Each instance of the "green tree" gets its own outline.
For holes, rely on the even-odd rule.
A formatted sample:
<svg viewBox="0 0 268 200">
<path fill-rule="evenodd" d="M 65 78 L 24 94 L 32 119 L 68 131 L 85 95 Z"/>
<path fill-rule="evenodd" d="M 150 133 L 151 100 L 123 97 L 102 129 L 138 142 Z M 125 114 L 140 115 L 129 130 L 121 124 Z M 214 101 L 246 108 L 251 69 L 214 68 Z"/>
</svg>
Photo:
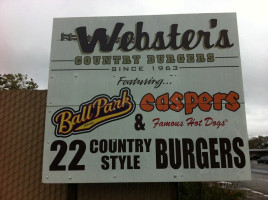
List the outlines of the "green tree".
<svg viewBox="0 0 268 200">
<path fill-rule="evenodd" d="M 249 148 L 251 149 L 255 149 L 259 148 L 260 149 L 268 147 L 268 136 L 257 136 L 259 137 L 254 137 L 250 139 L 249 140 Z"/>
<path fill-rule="evenodd" d="M 16 74 L 7 74 L 1 75 L 0 73 L 0 90 L 36 90 L 38 87 L 38 85 L 34 82 L 32 78 L 29 81 L 27 75 L 24 75 L 20 73 Z"/>
</svg>

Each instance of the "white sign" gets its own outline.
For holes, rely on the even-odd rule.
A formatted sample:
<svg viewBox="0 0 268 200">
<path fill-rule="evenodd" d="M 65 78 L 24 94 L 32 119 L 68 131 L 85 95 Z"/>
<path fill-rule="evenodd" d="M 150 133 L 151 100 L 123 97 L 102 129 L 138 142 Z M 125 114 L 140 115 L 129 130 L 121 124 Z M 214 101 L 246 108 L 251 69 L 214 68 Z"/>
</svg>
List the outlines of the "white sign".
<svg viewBox="0 0 268 200">
<path fill-rule="evenodd" d="M 46 116 L 43 169 L 43 183 L 86 183 L 109 182 L 170 182 L 227 180 L 232 181 L 251 180 L 242 78 L 236 17 L 234 13 L 224 14 L 203 14 L 148 16 L 78 18 L 64 18 L 54 19 L 52 41 Z"/>
</svg>

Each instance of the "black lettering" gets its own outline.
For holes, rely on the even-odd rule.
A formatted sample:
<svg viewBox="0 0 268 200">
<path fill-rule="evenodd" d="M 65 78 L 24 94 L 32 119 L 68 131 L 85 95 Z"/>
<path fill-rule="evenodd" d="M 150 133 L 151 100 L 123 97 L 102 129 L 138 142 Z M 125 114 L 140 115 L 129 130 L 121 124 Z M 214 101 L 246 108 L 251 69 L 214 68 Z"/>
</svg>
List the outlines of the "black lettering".
<svg viewBox="0 0 268 200">
<path fill-rule="evenodd" d="M 192 140 L 187 138 L 183 139 L 182 138 L 183 154 L 183 158 L 184 168 L 195 168 L 195 158 L 193 153 L 194 149 L 194 145 Z M 190 162 L 190 167 L 189 165 Z"/>
<path fill-rule="evenodd" d="M 209 49 L 213 47 L 214 45 L 215 44 L 210 44 L 210 32 L 205 32 L 201 30 L 199 30 L 197 34 L 198 34 L 198 40 L 193 48 L 197 47 L 201 41 L 202 37 L 203 39 L 203 48 L 205 49 Z"/>
<path fill-rule="evenodd" d="M 190 45 L 193 40 L 195 35 L 195 31 L 190 29 L 186 31 L 185 31 L 182 37 L 182 41 L 181 46 L 182 47 L 187 50 L 190 50 L 194 48 L 195 47 L 190 47 Z"/>
<path fill-rule="evenodd" d="M 148 33 L 143 31 L 143 22 L 136 22 L 136 29 L 135 33 L 128 31 L 122 34 L 119 45 L 117 49 L 125 51 L 130 51 L 134 49 L 142 51 L 151 49 L 158 50 L 163 50 L 169 48 L 173 50 L 177 50 L 180 48 L 187 50 L 191 50 L 197 47 L 203 39 L 203 49 L 209 49 L 213 47 L 222 48 L 231 48 L 234 44 L 230 42 L 228 35 L 228 30 L 223 29 L 218 32 L 218 40 L 211 42 L 211 32 L 207 31 L 200 30 L 194 31 L 196 30 L 189 29 L 182 33 L 182 34 L 177 31 L 178 27 L 178 24 L 172 24 L 170 27 L 170 31 L 168 35 L 169 39 L 169 42 L 166 46 L 165 39 L 165 32 L 161 31 L 156 32 L 153 42 L 152 41 L 150 45 L 150 37 Z M 116 23 L 113 31 L 110 38 L 107 34 L 107 29 L 103 28 L 99 28 L 95 30 L 91 39 L 89 40 L 86 29 L 86 27 L 80 27 L 76 28 L 76 32 L 79 46 L 82 53 L 92 53 L 94 50 L 96 45 L 99 44 L 100 51 L 105 52 L 109 52 L 113 50 L 115 43 L 118 43 L 119 34 L 122 29 L 124 25 L 123 23 Z M 209 24 L 211 30 L 217 26 L 217 19 L 211 19 Z M 75 64 L 79 66 L 82 62 L 81 57 L 77 57 L 75 60 Z M 88 58 L 84 62 L 85 64 L 89 64 L 90 60 Z M 111 62 L 108 60 L 103 63 L 104 65 Z M 204 62 L 203 59 L 199 59 L 199 61 Z M 182 58 L 178 61 L 182 62 Z M 133 46 L 131 44 L 134 42 Z"/>
<path fill-rule="evenodd" d="M 110 156 L 110 157 L 112 161 L 112 169 L 116 169 L 116 158 L 117 160 L 118 156 Z"/>
<path fill-rule="evenodd" d="M 102 156 L 102 158 L 101 159 L 103 164 L 101 166 L 102 169 L 105 170 L 109 169 L 109 162 L 106 161 L 110 159 L 109 158 L 108 156 Z"/>
<path fill-rule="evenodd" d="M 135 142 L 135 152 L 143 152 L 143 140 L 141 139 L 136 139 Z"/>
<path fill-rule="evenodd" d="M 104 52 L 108 52 L 113 50 L 113 47 L 116 41 L 121 30 L 124 25 L 123 23 L 116 23 L 115 27 L 111 36 L 108 43 L 107 38 L 107 36 L 106 31 L 108 31 L 104 28 L 100 28 L 96 29 L 93 35 L 91 42 L 88 41 L 86 27 L 80 27 L 76 28 L 76 32 L 81 52 L 86 53 L 92 53 L 98 41 L 100 45 L 100 50 Z"/>
<path fill-rule="evenodd" d="M 115 153 L 117 150 L 117 140 L 110 139 L 109 142 L 109 152 L 111 153 Z"/>
<path fill-rule="evenodd" d="M 221 167 L 223 168 L 227 168 L 227 164 L 228 162 L 228 168 L 232 168 L 233 166 L 232 162 L 231 147 L 231 143 L 229 139 L 225 138 L 220 138 L 219 140 L 220 146 L 221 162 Z M 226 161 L 227 159 L 227 162 Z"/>
<path fill-rule="evenodd" d="M 143 24 L 143 22 L 138 22 L 136 28 L 136 41 L 135 46 L 136 44 L 136 49 L 140 50 L 144 50 L 151 49 L 150 47 L 149 49 L 149 40 L 150 40 L 149 36 L 147 32 L 142 32 Z M 142 44 L 143 41 L 143 46 Z"/>
<path fill-rule="evenodd" d="M 123 140 L 119 140 L 118 143 L 118 152 L 121 153 L 121 152 L 125 153 L 126 151 L 126 141 L 124 138 Z"/>
<path fill-rule="evenodd" d="M 129 144 L 129 152 L 132 152 L 133 150 L 133 145 L 134 139 L 127 139 L 127 141 Z"/>
<path fill-rule="evenodd" d="M 215 45 L 215 47 L 224 48 L 229 48 L 233 46 L 234 44 L 232 43 L 231 45 L 228 37 L 228 30 L 221 30 L 219 36 L 219 38 Z"/>
<path fill-rule="evenodd" d="M 165 140 L 163 139 L 157 139 L 155 140 L 156 150 L 156 168 L 159 169 L 163 169 L 167 168 L 168 164 L 168 155 L 166 153 L 167 149 L 167 145 Z"/>
<path fill-rule="evenodd" d="M 181 165 L 181 153 L 180 140 L 178 139 L 169 139 L 169 153 L 170 164 L 173 169 L 179 169 Z M 174 143 L 175 141 L 175 145 Z"/>
<path fill-rule="evenodd" d="M 164 32 L 157 32 L 155 38 L 155 39 L 150 48 L 157 50 L 160 50 L 168 48 L 165 46 L 164 37 Z"/>
<path fill-rule="evenodd" d="M 216 138 L 210 138 L 209 141 L 210 152 L 211 168 L 218 168 L 220 167 L 219 162 L 216 161 L 216 156 L 218 155 L 218 151 L 217 149 L 216 151 L 215 144 L 219 143 L 218 142 Z"/>
<path fill-rule="evenodd" d="M 108 148 L 107 141 L 108 140 L 103 140 L 105 139 L 101 140 L 100 139 L 99 147 L 99 151 L 102 153 L 106 153 Z"/>
<path fill-rule="evenodd" d="M 98 141 L 94 139 L 95 140 L 91 140 L 90 143 L 90 152 L 93 153 L 97 153 L 98 152 L 98 148 L 96 146 L 98 145 Z"/>
<path fill-rule="evenodd" d="M 127 156 L 127 169 L 133 169 L 133 166 L 131 164 L 131 156 Z"/>
<path fill-rule="evenodd" d="M 238 155 L 238 157 L 234 157 L 234 162 L 235 166 L 239 168 L 243 168 L 244 167 L 246 163 L 245 156 L 243 152 L 239 147 L 244 147 L 244 143 L 242 139 L 239 137 L 237 137 L 233 139 L 233 148 L 234 152 Z"/>
<path fill-rule="evenodd" d="M 202 149 L 208 149 L 207 141 L 203 138 L 198 138 L 196 141 L 196 156 L 197 164 L 200 169 L 209 168 L 208 153 L 209 152 L 202 152 Z"/>
<path fill-rule="evenodd" d="M 166 48 L 170 47 L 174 50 L 176 50 L 180 48 L 180 46 L 177 46 L 177 36 L 181 35 L 181 34 L 177 32 L 178 24 L 172 24 L 171 27 L 170 35 L 169 33 L 168 35 L 170 39 L 170 41 Z"/>
<path fill-rule="evenodd" d="M 139 161 L 140 156 L 138 155 L 134 155 L 134 169 L 140 169 L 139 163 L 140 165 L 140 159 Z"/>
<path fill-rule="evenodd" d="M 124 169 L 124 165 L 126 158 L 126 156 L 119 156 L 120 168 L 123 169 Z"/>
<path fill-rule="evenodd" d="M 123 51 L 127 51 L 127 52 L 132 50 L 136 47 L 134 45 L 132 48 L 128 48 L 129 44 L 131 44 L 133 39 L 134 39 L 134 33 L 132 32 L 127 32 L 125 33 L 124 33 L 121 39 L 121 42 L 118 48 L 118 49 L 122 49 Z"/>
<path fill-rule="evenodd" d="M 144 139 L 144 143 L 146 148 L 146 152 L 150 152 L 151 139 Z"/>
</svg>

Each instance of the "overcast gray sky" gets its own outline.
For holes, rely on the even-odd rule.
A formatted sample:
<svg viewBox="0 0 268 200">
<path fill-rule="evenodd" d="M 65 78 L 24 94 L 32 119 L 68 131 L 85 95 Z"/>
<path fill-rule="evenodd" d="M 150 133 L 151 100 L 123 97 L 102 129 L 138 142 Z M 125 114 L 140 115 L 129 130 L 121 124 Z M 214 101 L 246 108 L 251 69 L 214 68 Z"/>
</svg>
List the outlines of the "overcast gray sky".
<svg viewBox="0 0 268 200">
<path fill-rule="evenodd" d="M 66 0 L 49 0 L 45 1 L 27 0 L 0 0 L 0 73 L 20 73 L 27 74 L 37 82 L 40 89 L 47 89 L 50 50 L 53 18 L 62 17 L 80 17 L 103 16 L 144 15 L 170 14 L 201 13 L 235 12 L 237 13 L 242 67 L 247 119 L 249 137 L 260 135 L 268 135 L 268 80 L 267 76 L 268 50 L 268 22 L 267 24 L 268 14 L 267 10 L 268 4 L 268 0 L 262 0 L 249 1 L 245 0 L 224 0 L 220 1 L 210 0 L 136 0 L 132 1 L 122 0 L 97 0 L 92 0 L 86 1 L 78 0 L 74 1 Z"/>
</svg>

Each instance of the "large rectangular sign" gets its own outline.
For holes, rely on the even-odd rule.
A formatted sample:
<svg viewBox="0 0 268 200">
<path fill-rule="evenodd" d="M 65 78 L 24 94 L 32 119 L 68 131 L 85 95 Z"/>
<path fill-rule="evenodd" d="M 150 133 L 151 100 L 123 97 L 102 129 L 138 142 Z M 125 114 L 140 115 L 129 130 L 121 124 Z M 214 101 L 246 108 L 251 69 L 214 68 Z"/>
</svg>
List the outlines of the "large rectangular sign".
<svg viewBox="0 0 268 200">
<path fill-rule="evenodd" d="M 168 182 L 229 180 L 230 181 L 247 180 L 251 178 L 250 169 L 243 89 L 237 26 L 236 14 L 232 13 L 206 14 L 115 17 L 75 18 L 64 18 L 54 19 L 53 28 L 45 129 L 43 169 L 43 183 L 82 183 L 105 182 Z"/>
</svg>

